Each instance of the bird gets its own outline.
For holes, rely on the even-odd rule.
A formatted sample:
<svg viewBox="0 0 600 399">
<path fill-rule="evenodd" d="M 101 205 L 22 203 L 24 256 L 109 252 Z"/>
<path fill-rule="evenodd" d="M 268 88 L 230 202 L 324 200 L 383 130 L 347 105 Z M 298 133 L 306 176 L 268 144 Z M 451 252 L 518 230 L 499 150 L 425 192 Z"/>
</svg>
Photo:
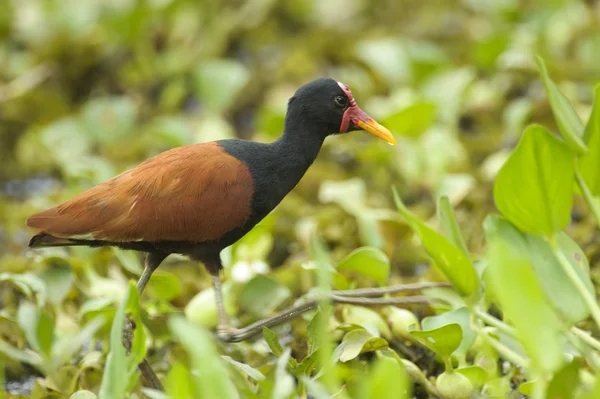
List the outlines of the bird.
<svg viewBox="0 0 600 399">
<path fill-rule="evenodd" d="M 135 167 L 85 191 L 63 203 L 28 217 L 26 225 L 36 230 L 29 243 L 29 248 L 73 246 L 104 247 L 109 246 L 146 253 L 144 270 L 136 285 L 140 296 L 156 268 L 171 254 L 180 254 L 202 263 L 211 276 L 217 311 L 217 330 L 225 333 L 232 328 L 225 310 L 219 273 L 222 268 L 220 252 L 240 239 L 275 208 L 297 184 L 316 158 L 327 136 L 363 130 L 393 145 L 397 143 L 391 132 L 359 108 L 348 86 L 331 78 L 319 78 L 301 86 L 288 101 L 283 134 L 273 142 L 263 143 L 238 139 L 227 139 L 178 147 L 158 154 Z"/>
</svg>

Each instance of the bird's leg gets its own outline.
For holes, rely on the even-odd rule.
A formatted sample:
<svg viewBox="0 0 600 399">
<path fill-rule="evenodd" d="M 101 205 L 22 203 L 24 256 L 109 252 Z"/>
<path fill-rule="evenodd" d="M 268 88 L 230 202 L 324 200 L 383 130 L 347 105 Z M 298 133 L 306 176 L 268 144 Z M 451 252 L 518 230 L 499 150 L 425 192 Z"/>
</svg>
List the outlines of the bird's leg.
<svg viewBox="0 0 600 399">
<path fill-rule="evenodd" d="M 165 258 L 169 254 L 157 253 L 149 253 L 146 257 L 144 270 L 137 284 L 138 295 L 141 296 L 152 274 Z M 163 387 L 160 381 L 152 369 L 146 358 L 138 366 L 143 378 L 148 386 L 153 389 L 163 391 Z M 128 314 L 126 318 L 123 330 L 122 337 L 123 344 L 126 349 L 128 354 L 130 353 L 134 335 L 134 331 L 136 327 L 135 323 Z"/>
<path fill-rule="evenodd" d="M 226 330 L 231 328 L 229 323 L 229 319 L 226 313 L 223 298 L 221 280 L 217 271 L 215 274 L 211 273 L 212 280 L 214 291 L 217 313 L 218 321 L 217 330 Z"/>
</svg>

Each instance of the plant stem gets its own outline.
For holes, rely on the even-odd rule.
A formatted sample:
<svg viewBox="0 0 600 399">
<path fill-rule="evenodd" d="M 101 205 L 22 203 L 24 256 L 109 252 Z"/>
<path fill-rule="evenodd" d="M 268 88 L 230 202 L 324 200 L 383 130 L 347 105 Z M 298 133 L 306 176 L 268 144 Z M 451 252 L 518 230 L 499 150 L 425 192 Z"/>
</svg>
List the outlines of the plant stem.
<svg viewBox="0 0 600 399">
<path fill-rule="evenodd" d="M 576 327 L 571 327 L 570 331 L 578 337 L 584 342 L 588 345 L 595 349 L 595 350 L 600 351 L 600 341 L 599 341 L 594 338 L 589 334 L 587 332 Z"/>
<path fill-rule="evenodd" d="M 491 337 L 481 328 L 483 322 L 479 319 L 475 319 L 472 314 L 471 321 L 471 328 L 480 336 L 491 346 L 504 358 L 514 364 L 521 366 L 525 368 L 529 367 L 529 359 L 524 358 L 497 340 Z"/>
<path fill-rule="evenodd" d="M 578 168 L 576 166 L 575 171 L 575 177 L 578 185 L 591 211 L 595 218 L 598 225 L 600 226 L 600 205 L 596 199 L 583 179 L 583 178 L 579 172 Z"/>
<path fill-rule="evenodd" d="M 479 309 L 475 309 L 475 315 L 482 320 L 487 324 L 498 329 L 512 337 L 517 337 L 516 329 L 502 321 L 491 315 Z"/>
<path fill-rule="evenodd" d="M 593 294 L 586 288 L 583 282 L 579 277 L 571 264 L 561 251 L 556 246 L 555 242 L 551 242 L 552 251 L 570 280 L 579 292 L 587 306 L 594 320 L 600 329 L 600 309 Z"/>
</svg>

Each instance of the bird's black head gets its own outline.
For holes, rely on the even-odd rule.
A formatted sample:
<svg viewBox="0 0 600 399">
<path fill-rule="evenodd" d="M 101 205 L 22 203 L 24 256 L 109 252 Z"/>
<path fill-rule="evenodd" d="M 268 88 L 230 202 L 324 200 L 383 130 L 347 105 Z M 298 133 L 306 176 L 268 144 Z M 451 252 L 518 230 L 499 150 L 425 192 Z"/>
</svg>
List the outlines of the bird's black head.
<svg viewBox="0 0 600 399">
<path fill-rule="evenodd" d="M 364 130 L 394 145 L 397 143 L 389 130 L 379 124 L 360 109 L 356 103 L 348 86 L 329 78 L 320 78 L 301 86 L 290 100 L 286 117 L 286 130 L 302 131 L 320 135 L 324 137 L 332 134 L 345 133 L 356 130 Z"/>
</svg>

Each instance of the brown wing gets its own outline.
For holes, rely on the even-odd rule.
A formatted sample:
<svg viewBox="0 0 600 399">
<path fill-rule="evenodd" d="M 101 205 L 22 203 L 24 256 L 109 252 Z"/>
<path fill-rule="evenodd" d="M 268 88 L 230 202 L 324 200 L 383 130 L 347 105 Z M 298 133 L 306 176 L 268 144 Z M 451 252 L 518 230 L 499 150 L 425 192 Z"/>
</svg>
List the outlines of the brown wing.
<svg viewBox="0 0 600 399">
<path fill-rule="evenodd" d="M 229 231 L 242 225 L 250 215 L 253 192 L 253 179 L 246 166 L 213 142 L 182 147 L 164 152 L 117 176 L 78 195 L 65 203 L 32 216 L 27 221 L 27 225 L 40 231 L 58 237 L 101 240 L 121 242 L 132 241 L 157 241 L 166 240 L 202 242 L 217 239 Z"/>
</svg>

